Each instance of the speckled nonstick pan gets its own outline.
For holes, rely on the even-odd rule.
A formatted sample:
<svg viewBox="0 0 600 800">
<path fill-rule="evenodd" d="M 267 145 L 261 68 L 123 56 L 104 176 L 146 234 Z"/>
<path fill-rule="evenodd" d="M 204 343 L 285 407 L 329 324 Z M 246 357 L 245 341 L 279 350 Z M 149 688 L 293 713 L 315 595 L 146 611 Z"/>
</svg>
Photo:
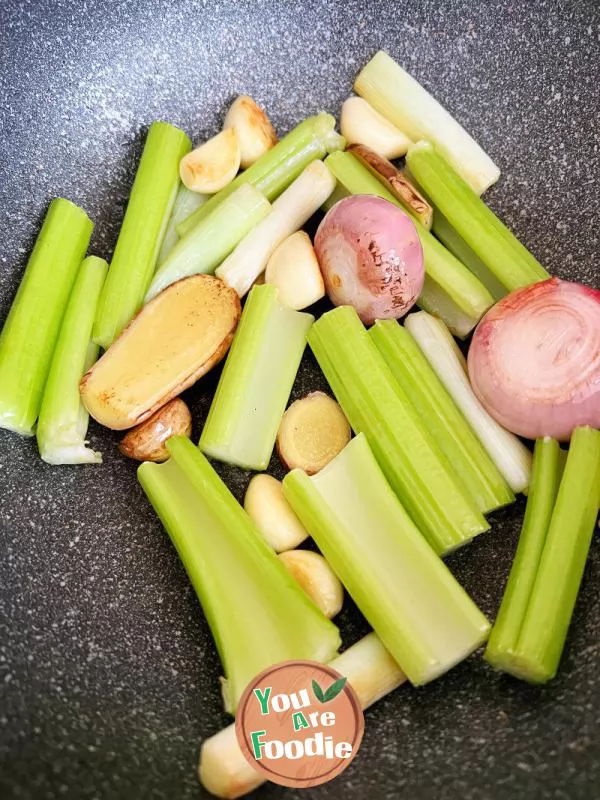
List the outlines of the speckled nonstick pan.
<svg viewBox="0 0 600 800">
<path fill-rule="evenodd" d="M 233 95 L 245 91 L 264 104 L 280 132 L 320 108 L 337 113 L 359 67 L 383 46 L 437 95 L 501 166 L 503 176 L 486 199 L 553 274 L 598 285 L 599 63 L 600 16 L 596 2 L 463 1 L 345 2 L 233 2 L 78 0 L 3 0 L 0 10 L 0 321 L 5 317 L 50 197 L 61 194 L 84 206 L 96 224 L 92 251 L 110 258 L 148 123 L 159 118 L 176 123 L 198 140 L 215 132 Z M 0 430 L 0 797 L 30 799 L 165 800 L 203 797 L 195 773 L 199 743 L 227 723 L 218 691 L 219 661 L 201 610 L 175 553 L 135 479 L 135 465 L 117 452 L 117 435 L 91 425 L 92 447 L 104 451 L 104 466 L 50 468 L 39 459 L 35 443 Z M 263 786 L 255 797 L 361 800 L 595 800 L 600 792 L 600 545 L 595 539 L 558 678 L 542 690 L 494 673 L 477 654 L 426 688 L 401 688 L 368 712 L 366 734 L 359 756 L 338 780 L 306 792 Z M 524 503 L 493 516 L 493 530 L 450 558 L 449 565 L 487 614 L 495 615 L 516 543 Z M 188 393 L 197 438 L 207 412 L 216 377 L 210 374 Z M 312 357 L 305 355 L 293 396 L 326 386 Z M 364 621 L 348 601 L 339 622 L 347 644 L 367 631 Z M 218 469 L 240 499 L 250 475 L 232 468 Z"/>
</svg>

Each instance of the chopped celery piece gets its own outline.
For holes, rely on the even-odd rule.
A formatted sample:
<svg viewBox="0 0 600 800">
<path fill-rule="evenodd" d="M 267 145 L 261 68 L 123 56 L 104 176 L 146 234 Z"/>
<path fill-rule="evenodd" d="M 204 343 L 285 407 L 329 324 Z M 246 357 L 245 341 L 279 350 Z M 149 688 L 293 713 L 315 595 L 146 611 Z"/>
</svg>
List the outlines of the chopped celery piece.
<svg viewBox="0 0 600 800">
<path fill-rule="evenodd" d="M 536 683 L 543 683 L 553 678 L 556 674 L 573 612 L 595 526 L 600 498 L 600 431 L 583 427 L 573 432 L 564 470 L 547 530 L 535 577 L 531 576 L 539 543 L 529 545 L 531 556 L 515 562 L 509 581 L 513 584 L 512 595 L 516 604 L 522 603 L 523 599 L 514 593 L 514 587 L 522 579 L 525 583 L 533 580 L 514 653 L 496 664 L 517 677 Z M 543 503 L 538 499 L 535 503 L 541 506 L 539 528 L 536 532 L 527 531 L 528 538 L 538 537 L 542 539 L 558 467 L 552 464 L 540 478 L 542 492 L 547 493 Z M 485 655 L 491 661 L 498 653 L 498 641 L 495 650 Z"/>
<path fill-rule="evenodd" d="M 152 277 L 180 183 L 179 176 L 179 161 L 191 148 L 190 141 L 184 132 L 166 122 L 155 122 L 150 127 L 108 273 L 101 296 L 93 332 L 93 340 L 105 350 L 132 319 L 141 306 Z"/>
<path fill-rule="evenodd" d="M 419 222 L 357 158 L 349 152 L 331 154 L 325 161 L 339 183 L 334 193 L 340 196 L 344 190 L 346 194 L 367 194 L 379 196 L 401 208 L 411 215 L 415 223 L 423 251 L 425 266 L 425 284 L 417 302 L 420 307 L 441 317 L 456 336 L 464 337 L 469 334 L 486 311 L 493 305 L 494 299 L 481 282 L 462 264 L 429 232 Z"/>
<path fill-rule="evenodd" d="M 431 139 L 474 191 L 481 194 L 499 179 L 500 170 L 477 143 L 436 99 L 384 51 L 379 51 L 360 72 L 355 81 L 354 90 L 386 118 L 414 141 L 425 138 Z"/>
<path fill-rule="evenodd" d="M 102 463 L 102 454 L 86 447 L 85 437 L 87 432 L 89 415 L 81 400 L 79 386 L 82 376 L 97 359 L 99 347 L 90 340 L 98 299 L 109 267 L 103 259 L 91 256 L 83 261 L 73 287 L 61 327 L 43 397 L 37 428 L 37 442 L 42 459 L 51 464 Z"/>
<path fill-rule="evenodd" d="M 157 263 L 159 267 L 163 264 L 170 252 L 180 239 L 176 229 L 179 224 L 208 200 L 210 196 L 189 190 L 185 185 L 180 184 L 171 215 L 163 241 Z"/>
<path fill-rule="evenodd" d="M 93 224 L 82 209 L 65 199 L 57 198 L 51 203 L 11 308 L 0 335 L 0 427 L 28 436 L 33 435 L 45 385 L 61 323 L 77 271 L 86 252 L 93 228 Z"/>
<path fill-rule="evenodd" d="M 515 501 L 514 495 L 487 452 L 443 385 L 411 335 L 394 320 L 378 320 L 370 330 L 369 334 L 392 372 L 397 382 L 408 396 L 442 451 L 461 484 L 474 500 L 482 513 L 487 513 Z"/>
<path fill-rule="evenodd" d="M 212 273 L 254 226 L 269 214 L 271 206 L 264 196 L 252 185 L 246 183 L 229 196 L 174 246 L 166 260 L 156 273 L 145 298 L 147 302 L 172 283 L 191 275 Z"/>
<path fill-rule="evenodd" d="M 363 434 L 359 434 L 322 470 L 311 478 L 298 468 L 289 473 L 283 481 L 284 495 L 386 648 L 413 684 L 419 685 L 435 679 L 478 648 L 486 640 L 489 624 L 420 533 L 384 478 Z"/>
<path fill-rule="evenodd" d="M 465 359 L 448 329 L 440 319 L 422 311 L 408 316 L 405 321 L 405 327 L 413 337 L 443 384 L 475 432 L 513 492 L 517 493 L 525 491 L 528 486 L 531 467 L 531 453 L 518 437 L 502 428 L 485 410 L 473 392 L 468 376 Z"/>
<path fill-rule="evenodd" d="M 277 144 L 263 155 L 250 167 L 239 174 L 232 183 L 216 194 L 201 208 L 192 214 L 178 226 L 177 231 L 181 237 L 185 235 L 232 192 L 242 184 L 249 182 L 265 195 L 269 202 L 273 200 L 296 179 L 309 163 L 315 160 L 324 158 L 327 153 L 344 148 L 345 140 L 335 132 L 335 118 L 324 112 L 303 121 L 290 132 Z"/>
<path fill-rule="evenodd" d="M 506 295 L 507 290 L 493 273 L 491 273 L 485 264 L 457 233 L 439 209 L 435 208 L 433 226 L 433 231 L 435 235 L 445 246 L 451 252 L 483 283 L 495 300 L 499 300 Z"/>
<path fill-rule="evenodd" d="M 269 464 L 279 427 L 305 347 L 307 334 L 314 319 L 312 315 L 287 308 L 278 303 L 276 287 L 266 284 L 253 287 L 248 297 L 199 442 L 200 449 L 212 458 L 253 470 L 265 470 Z"/>
<path fill-rule="evenodd" d="M 313 326 L 308 335 L 309 343 L 328 381 L 350 424 L 357 434 L 363 431 L 387 479 L 420 530 L 438 554 L 446 553 L 462 545 L 489 527 L 485 519 L 457 480 L 435 441 L 407 396 L 399 385 L 352 307 L 343 306 L 324 314 Z"/>
<path fill-rule="evenodd" d="M 277 662 L 293 659 L 311 659 L 321 662 L 329 661 L 341 646 L 338 628 L 322 614 L 302 590 L 258 532 L 249 518 L 199 450 L 186 437 L 171 437 L 166 446 L 172 458 L 163 464 L 146 462 L 138 468 L 138 478 L 177 550 L 199 599 L 214 637 L 224 670 L 223 698 L 226 710 L 233 713 L 245 687 L 255 675 Z"/>
<path fill-rule="evenodd" d="M 500 283 L 507 292 L 549 278 L 549 274 L 488 207 L 433 146 L 430 142 L 422 141 L 408 148 L 407 161 L 410 171 L 426 196 L 457 234 L 479 259 L 478 270 L 482 264 L 490 275 L 484 282 L 493 287 Z"/>
<path fill-rule="evenodd" d="M 499 612 L 485 652 L 485 659 L 496 668 L 511 671 L 515 668 L 515 658 L 520 632 L 525 618 L 556 500 L 562 467 L 560 446 L 556 440 L 548 437 L 536 440 L 525 516 L 517 550 Z"/>
</svg>

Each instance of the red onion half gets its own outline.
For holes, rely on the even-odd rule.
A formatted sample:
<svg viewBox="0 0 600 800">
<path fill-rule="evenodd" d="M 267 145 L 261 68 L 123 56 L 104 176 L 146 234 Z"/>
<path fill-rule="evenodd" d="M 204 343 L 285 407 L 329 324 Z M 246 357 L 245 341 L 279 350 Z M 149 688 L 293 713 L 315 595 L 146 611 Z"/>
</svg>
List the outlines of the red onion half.
<svg viewBox="0 0 600 800">
<path fill-rule="evenodd" d="M 468 356 L 469 375 L 474 391 L 490 415 L 509 431 L 531 439 L 548 435 L 562 441 L 568 440 L 575 427 L 586 425 L 600 429 L 600 291 L 582 285 L 553 278 L 515 291 L 496 304 L 484 317 L 475 332 Z"/>
<path fill-rule="evenodd" d="M 377 319 L 396 319 L 406 314 L 416 301 L 423 287 L 424 277 L 423 253 L 415 225 L 408 215 L 387 200 L 370 195 L 354 195 L 337 202 L 320 223 L 314 242 L 315 250 L 322 271 L 327 293 L 334 305 L 353 305 L 364 324 L 370 324 Z"/>
</svg>

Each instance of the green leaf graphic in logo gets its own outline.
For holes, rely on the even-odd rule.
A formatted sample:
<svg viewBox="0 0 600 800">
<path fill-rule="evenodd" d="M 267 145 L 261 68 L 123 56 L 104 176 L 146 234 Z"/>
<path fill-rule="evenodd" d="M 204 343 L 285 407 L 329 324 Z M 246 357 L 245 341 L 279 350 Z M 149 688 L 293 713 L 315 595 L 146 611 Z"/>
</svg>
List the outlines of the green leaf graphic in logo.
<svg viewBox="0 0 600 800">
<path fill-rule="evenodd" d="M 317 700 L 322 703 L 326 703 L 332 700 L 340 694 L 344 687 L 347 681 L 347 677 L 343 677 L 333 682 L 329 688 L 324 692 L 314 678 L 312 684 L 313 691 Z"/>
<path fill-rule="evenodd" d="M 319 702 L 324 703 L 325 701 L 323 692 L 317 681 L 313 679 L 312 682 L 312 686 L 313 692 L 315 696 Z"/>
</svg>

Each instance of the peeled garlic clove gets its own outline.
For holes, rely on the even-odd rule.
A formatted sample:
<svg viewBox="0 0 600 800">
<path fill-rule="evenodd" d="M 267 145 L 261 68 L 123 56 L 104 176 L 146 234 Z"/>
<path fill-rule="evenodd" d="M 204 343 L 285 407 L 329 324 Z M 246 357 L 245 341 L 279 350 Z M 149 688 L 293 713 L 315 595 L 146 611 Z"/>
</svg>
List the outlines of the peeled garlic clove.
<svg viewBox="0 0 600 800">
<path fill-rule="evenodd" d="M 291 550 L 279 554 L 279 558 L 301 587 L 325 616 L 331 619 L 340 612 L 343 602 L 343 589 L 340 581 L 326 560 L 321 554 L 306 550 Z"/>
<path fill-rule="evenodd" d="M 244 500 L 244 508 L 267 543 L 277 552 L 288 550 L 296 547 L 308 537 L 308 533 L 289 505 L 283 494 L 281 482 L 267 474 L 258 474 L 252 478 L 248 486 Z"/>
<path fill-rule="evenodd" d="M 227 112 L 224 123 L 224 129 L 234 129 L 237 135 L 241 150 L 241 165 L 243 169 L 247 168 L 277 143 L 278 139 L 272 124 L 265 113 L 252 98 L 246 95 L 240 95 L 233 103 Z"/>
<path fill-rule="evenodd" d="M 301 310 L 315 303 L 325 295 L 324 284 L 318 261 L 308 234 L 303 231 L 298 231 L 285 239 L 275 250 L 268 260 L 265 272 L 265 282 L 275 286 L 278 290 L 278 299 L 284 305 L 296 310 Z"/>
<path fill-rule="evenodd" d="M 173 435 L 190 437 L 192 429 L 192 420 L 190 412 L 184 401 L 179 398 L 174 398 L 144 422 L 129 431 L 122 440 L 119 446 L 120 451 L 126 456 L 139 461 L 145 461 L 164 462 L 170 457 L 166 447 L 166 441 Z"/>
<path fill-rule="evenodd" d="M 180 162 L 180 177 L 185 186 L 192 191 L 208 194 L 213 194 L 221 190 L 235 178 L 239 170 L 241 161 L 241 148 L 235 129 L 228 128 L 210 139 L 186 155 Z"/>
<path fill-rule="evenodd" d="M 366 101 L 359 97 L 350 97 L 342 105 L 340 124 L 342 135 L 346 138 L 347 144 L 363 144 L 385 158 L 394 159 L 404 155 L 412 142 L 406 135 L 387 120 Z"/>
</svg>

